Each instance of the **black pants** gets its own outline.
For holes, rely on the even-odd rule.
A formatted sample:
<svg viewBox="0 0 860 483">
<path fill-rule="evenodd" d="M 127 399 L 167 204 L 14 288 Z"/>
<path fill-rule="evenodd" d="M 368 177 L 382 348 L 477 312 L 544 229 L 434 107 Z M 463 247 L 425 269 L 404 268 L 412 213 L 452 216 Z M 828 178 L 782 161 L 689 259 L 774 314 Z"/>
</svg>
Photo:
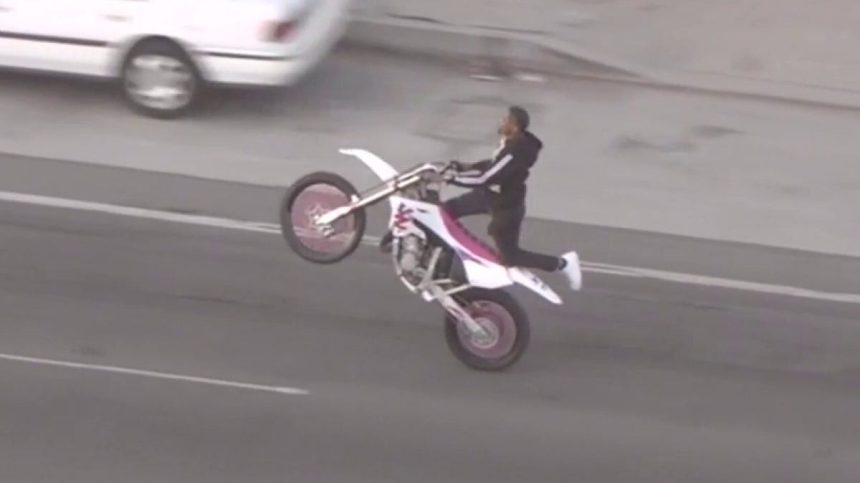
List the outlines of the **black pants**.
<svg viewBox="0 0 860 483">
<path fill-rule="evenodd" d="M 526 209 L 524 204 L 512 208 L 500 209 L 493 209 L 487 195 L 480 190 L 474 190 L 445 202 L 445 207 L 453 217 L 458 218 L 480 214 L 491 214 L 491 221 L 488 228 L 488 233 L 494 240 L 505 265 L 537 269 L 550 272 L 558 269 L 561 261 L 558 257 L 523 250 L 519 245 L 520 232 Z"/>
</svg>

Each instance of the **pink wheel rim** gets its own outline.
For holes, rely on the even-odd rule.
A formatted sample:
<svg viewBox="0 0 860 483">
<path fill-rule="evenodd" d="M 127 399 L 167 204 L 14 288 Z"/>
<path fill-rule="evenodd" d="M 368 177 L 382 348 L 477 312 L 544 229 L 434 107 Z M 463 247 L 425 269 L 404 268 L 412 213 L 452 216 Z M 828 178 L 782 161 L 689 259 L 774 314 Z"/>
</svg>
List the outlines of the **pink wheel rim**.
<svg viewBox="0 0 860 483">
<path fill-rule="evenodd" d="M 496 359 L 507 356 L 513 349 L 517 335 L 516 325 L 514 319 L 504 307 L 491 301 L 474 301 L 466 308 L 467 312 L 483 327 L 493 333 L 493 340 L 487 343 L 482 343 L 474 339 L 468 328 L 461 324 L 458 333 L 461 344 L 471 353 L 481 358 Z"/>
<path fill-rule="evenodd" d="M 350 200 L 347 195 L 335 187 L 324 183 L 319 183 L 305 187 L 294 200 L 290 213 L 292 224 L 292 230 L 298 240 L 305 248 L 321 254 L 334 255 L 347 249 L 357 235 L 355 219 L 354 215 L 348 215 L 332 224 L 333 233 L 327 236 L 314 225 L 314 218 L 338 207 L 348 204 Z"/>
</svg>

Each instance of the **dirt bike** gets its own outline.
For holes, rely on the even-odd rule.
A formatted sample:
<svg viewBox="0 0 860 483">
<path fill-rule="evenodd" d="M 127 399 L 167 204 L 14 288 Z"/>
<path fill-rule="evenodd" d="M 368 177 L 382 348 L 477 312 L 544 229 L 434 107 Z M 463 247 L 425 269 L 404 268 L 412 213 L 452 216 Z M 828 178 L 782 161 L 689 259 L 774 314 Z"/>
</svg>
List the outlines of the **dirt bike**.
<svg viewBox="0 0 860 483">
<path fill-rule="evenodd" d="M 369 151 L 358 149 L 340 149 L 340 153 L 358 158 L 380 179 L 381 183 L 362 194 L 345 178 L 330 172 L 314 172 L 299 179 L 289 187 L 283 199 L 280 216 L 282 233 L 287 243 L 301 258 L 317 264 L 331 264 L 339 262 L 354 252 L 362 241 L 366 227 L 366 207 L 388 199 L 391 209 L 388 225 L 392 235 L 391 254 L 396 274 L 409 291 L 421 296 L 427 302 L 437 301 L 445 309 L 445 334 L 448 347 L 461 362 L 474 369 L 496 371 L 508 368 L 520 359 L 529 343 L 530 329 L 528 316 L 516 299 L 501 288 L 519 284 L 535 292 L 553 304 L 562 304 L 561 298 L 537 276 L 523 268 L 504 266 L 495 249 L 477 238 L 447 212 L 440 202 L 440 190 L 457 172 L 452 163 L 424 163 L 400 173 L 389 164 Z"/>
</svg>

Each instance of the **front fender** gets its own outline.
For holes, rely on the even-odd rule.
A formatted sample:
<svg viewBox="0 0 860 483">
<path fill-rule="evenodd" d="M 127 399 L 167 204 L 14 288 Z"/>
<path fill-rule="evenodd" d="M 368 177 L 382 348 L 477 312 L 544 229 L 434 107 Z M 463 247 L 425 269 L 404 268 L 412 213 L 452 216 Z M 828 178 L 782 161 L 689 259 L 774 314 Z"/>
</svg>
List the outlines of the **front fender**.
<svg viewBox="0 0 860 483">
<path fill-rule="evenodd" d="M 357 157 L 361 161 L 379 177 L 381 181 L 386 181 L 395 177 L 400 173 L 388 163 L 376 155 L 369 151 L 361 149 L 338 149 L 341 154 Z"/>
</svg>

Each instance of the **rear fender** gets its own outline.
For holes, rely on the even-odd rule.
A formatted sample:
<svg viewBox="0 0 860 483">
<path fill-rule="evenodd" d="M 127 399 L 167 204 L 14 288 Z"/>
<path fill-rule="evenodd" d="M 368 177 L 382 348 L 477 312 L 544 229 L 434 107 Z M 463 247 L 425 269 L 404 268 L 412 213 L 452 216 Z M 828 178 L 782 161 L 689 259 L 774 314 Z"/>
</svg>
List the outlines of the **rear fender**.
<svg viewBox="0 0 860 483">
<path fill-rule="evenodd" d="M 466 276 L 470 285 L 487 289 L 496 289 L 513 285 L 514 282 L 503 266 L 495 264 L 490 264 L 478 262 L 468 259 L 461 258 Z"/>
<path fill-rule="evenodd" d="M 508 269 L 508 273 L 510 277 L 514 282 L 523 286 L 535 292 L 552 303 L 558 305 L 562 305 L 562 300 L 556 292 L 533 273 L 528 270 L 517 267 Z"/>
</svg>

